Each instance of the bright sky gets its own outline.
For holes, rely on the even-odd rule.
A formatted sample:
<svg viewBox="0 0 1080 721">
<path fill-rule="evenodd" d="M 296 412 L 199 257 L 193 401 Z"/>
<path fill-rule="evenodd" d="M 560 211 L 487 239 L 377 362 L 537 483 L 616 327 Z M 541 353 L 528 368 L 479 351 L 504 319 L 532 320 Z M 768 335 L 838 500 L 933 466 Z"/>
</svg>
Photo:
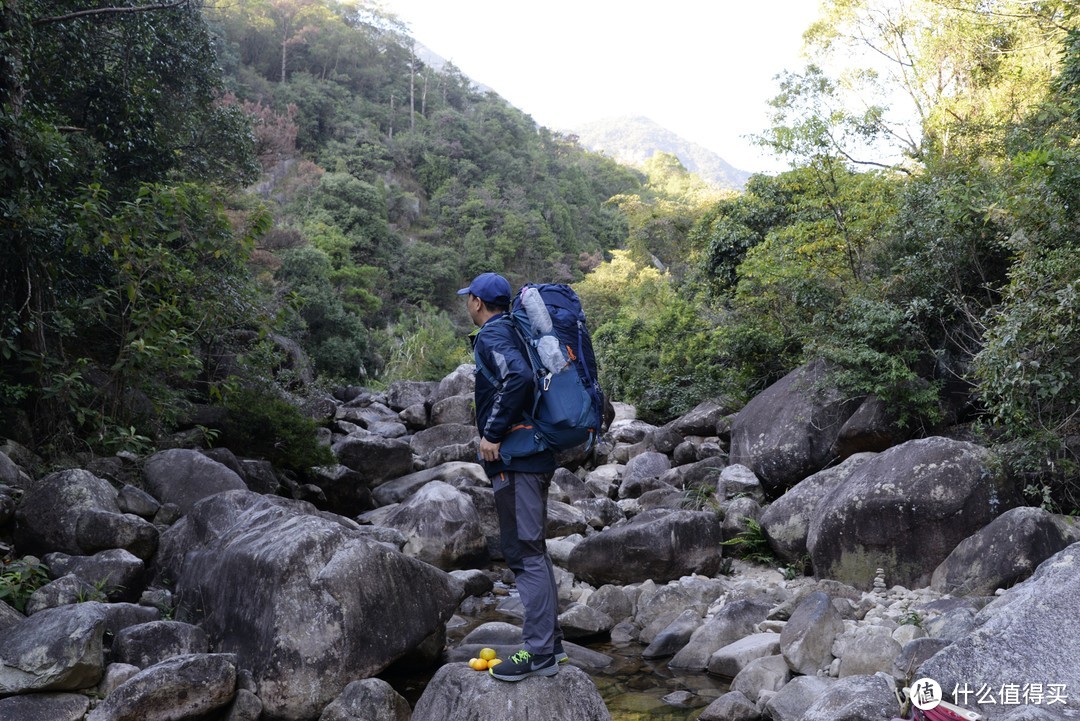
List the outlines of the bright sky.
<svg viewBox="0 0 1080 721">
<path fill-rule="evenodd" d="M 688 140 L 711 149 L 739 169 L 753 172 L 783 170 L 784 165 L 753 146 L 746 136 L 761 132 L 768 124 L 768 100 L 777 93 L 776 74 L 803 68 L 801 34 L 817 16 L 818 0 L 667 0 L 650 4 L 612 0 L 383 0 L 383 6 L 409 25 L 414 38 L 454 64 L 475 81 L 488 86 L 539 123 L 557 130 L 572 130 L 576 124 L 623 115 L 644 115 Z"/>
</svg>

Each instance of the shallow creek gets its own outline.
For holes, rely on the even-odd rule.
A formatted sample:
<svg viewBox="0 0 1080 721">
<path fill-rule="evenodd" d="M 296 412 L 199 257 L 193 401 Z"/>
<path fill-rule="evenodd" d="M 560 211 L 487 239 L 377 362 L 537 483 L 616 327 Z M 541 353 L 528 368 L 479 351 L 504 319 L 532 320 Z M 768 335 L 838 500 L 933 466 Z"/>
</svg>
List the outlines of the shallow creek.
<svg viewBox="0 0 1080 721">
<path fill-rule="evenodd" d="M 674 672 L 666 666 L 670 658 L 645 660 L 640 657 L 645 644 L 633 643 L 616 645 L 605 639 L 575 639 L 573 643 L 612 657 L 612 664 L 602 669 L 583 668 L 593 679 L 614 721 L 693 721 L 707 705 L 728 690 L 729 682 L 703 673 Z M 457 615 L 458 625 L 448 628 L 448 646 L 455 646 L 470 632 L 481 624 L 492 621 L 520 623 L 519 619 L 496 609 L 498 599 L 489 597 L 482 602 L 473 604 L 471 610 Z M 405 674 L 386 673 L 383 677 L 414 707 L 428 681 L 438 668 L 434 667 L 425 671 Z"/>
</svg>

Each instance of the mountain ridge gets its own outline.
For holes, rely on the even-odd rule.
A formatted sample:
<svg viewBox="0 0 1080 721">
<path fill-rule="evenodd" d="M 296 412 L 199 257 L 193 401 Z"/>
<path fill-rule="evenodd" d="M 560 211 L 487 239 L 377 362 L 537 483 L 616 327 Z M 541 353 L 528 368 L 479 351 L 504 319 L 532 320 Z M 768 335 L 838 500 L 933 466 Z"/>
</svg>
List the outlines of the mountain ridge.
<svg viewBox="0 0 1080 721">
<path fill-rule="evenodd" d="M 562 131 L 576 136 L 581 144 L 589 150 L 605 154 L 619 162 L 639 167 L 657 152 L 665 152 L 676 156 L 688 171 L 696 174 L 707 182 L 721 188 L 742 189 L 752 173 L 734 167 L 715 152 L 697 143 L 686 139 L 647 117 L 638 115 L 627 115 L 601 119 Z"/>
</svg>

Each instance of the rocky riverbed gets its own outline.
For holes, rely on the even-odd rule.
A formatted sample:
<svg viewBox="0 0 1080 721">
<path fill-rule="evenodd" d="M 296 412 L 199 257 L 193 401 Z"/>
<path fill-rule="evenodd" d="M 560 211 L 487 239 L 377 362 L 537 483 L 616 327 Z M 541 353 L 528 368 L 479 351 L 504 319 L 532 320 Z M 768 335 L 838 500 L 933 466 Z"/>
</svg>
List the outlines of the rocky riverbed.
<svg viewBox="0 0 1080 721">
<path fill-rule="evenodd" d="M 992 719 L 1061 719 L 1080 714 L 1079 535 L 1072 521 L 1023 504 L 1020 490 L 999 457 L 955 427 L 921 439 L 899 435 L 872 399 L 848 399 L 822 385 L 820 364 L 809 364 L 740 408 L 713 398 L 663 427 L 642 423 L 623 405 L 597 449 L 566 454 L 551 486 L 548 530 L 571 661 L 556 677 L 505 685 L 463 663 L 484 645 L 508 655 L 520 643 L 519 605 L 500 561 L 492 490 L 477 463 L 471 403 L 472 369 L 465 365 L 439 383 L 397 383 L 381 393 L 352 388 L 310 406 L 339 462 L 300 482 L 263 461 L 196 446 L 190 433 L 149 457 L 82 458 L 77 467 L 47 471 L 29 450 L 9 442 L 0 448 L 0 537 L 5 545 L 4 603 L 0 603 L 0 719 L 65 721 L 257 721 L 451 721 L 513 717 L 539 719 L 878 720 L 900 715 L 896 691 L 920 677 L 937 681 L 947 697 Z"/>
</svg>

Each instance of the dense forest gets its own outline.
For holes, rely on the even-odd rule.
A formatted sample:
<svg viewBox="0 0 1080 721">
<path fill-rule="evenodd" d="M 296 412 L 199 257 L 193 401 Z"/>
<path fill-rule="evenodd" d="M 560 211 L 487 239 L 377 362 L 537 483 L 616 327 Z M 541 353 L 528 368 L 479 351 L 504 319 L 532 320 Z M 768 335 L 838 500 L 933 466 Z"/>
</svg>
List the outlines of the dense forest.
<svg viewBox="0 0 1080 721">
<path fill-rule="evenodd" d="M 913 436 L 957 425 L 1004 450 L 1015 470 L 1027 474 L 1032 501 L 1066 513 L 1080 508 L 1078 358 L 1080 354 L 1080 157 L 1080 32 L 1075 1 L 999 0 L 959 5 L 941 0 L 827 0 L 805 37 L 810 64 L 779 77 L 771 122 L 758 141 L 791 163 L 787 173 L 752 176 L 742 193 L 716 191 L 664 153 L 633 169 L 583 149 L 575 138 L 553 133 L 449 66 L 437 70 L 422 63 L 406 27 L 376 6 L 321 0 L 255 0 L 226 4 L 22 0 L 0 6 L 0 358 L 0 434 L 45 453 L 143 451 L 176 430 L 273 438 L 302 427 L 294 402 L 342 383 L 379 387 L 399 378 L 436 379 L 467 359 L 468 322 L 453 292 L 479 271 L 499 270 L 512 280 L 573 282 L 589 314 L 606 390 L 661 423 L 712 395 L 744 400 L 810 358 L 827 358 L 838 384 L 853 395 L 876 394 Z M 284 461 L 300 468 L 319 458 L 291 448 Z M 209 428 L 207 406 L 227 410 L 226 419 Z"/>
</svg>

